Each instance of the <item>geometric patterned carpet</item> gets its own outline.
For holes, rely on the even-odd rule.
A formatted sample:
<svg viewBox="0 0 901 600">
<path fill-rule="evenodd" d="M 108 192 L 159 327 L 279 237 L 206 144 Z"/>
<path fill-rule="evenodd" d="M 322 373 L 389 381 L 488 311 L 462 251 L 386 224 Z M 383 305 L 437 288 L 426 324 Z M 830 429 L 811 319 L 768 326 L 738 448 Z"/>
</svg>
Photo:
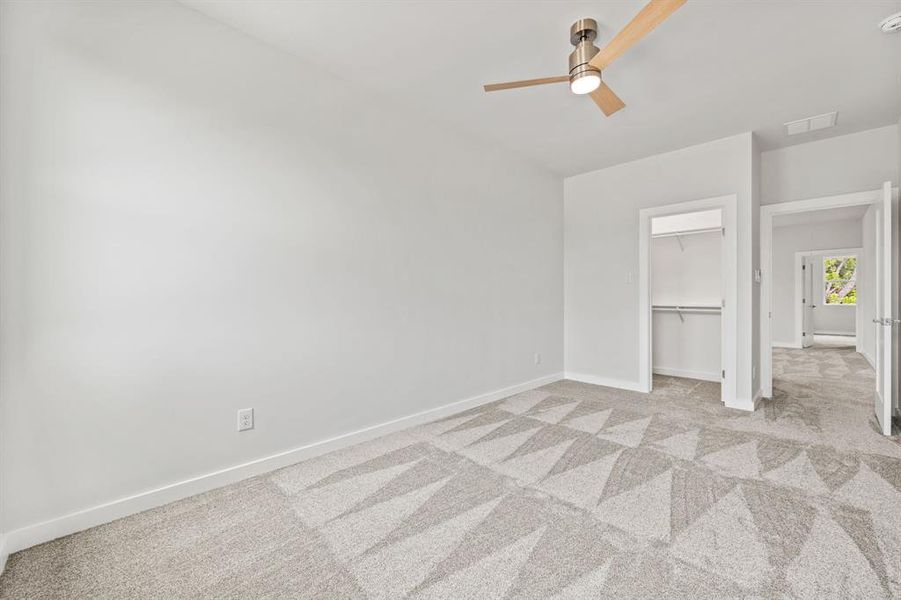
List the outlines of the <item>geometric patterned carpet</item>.
<svg viewBox="0 0 901 600">
<path fill-rule="evenodd" d="M 774 350 L 775 397 L 754 413 L 735 412 L 720 405 L 718 384 L 666 377 L 655 378 L 655 391 L 650 396 L 564 380 L 432 423 L 371 441 L 20 552 L 11 557 L 0 583 L 1 598 L 523 598 L 901 598 L 901 442 L 877 434 L 872 406 L 873 372 L 853 349 Z"/>
</svg>

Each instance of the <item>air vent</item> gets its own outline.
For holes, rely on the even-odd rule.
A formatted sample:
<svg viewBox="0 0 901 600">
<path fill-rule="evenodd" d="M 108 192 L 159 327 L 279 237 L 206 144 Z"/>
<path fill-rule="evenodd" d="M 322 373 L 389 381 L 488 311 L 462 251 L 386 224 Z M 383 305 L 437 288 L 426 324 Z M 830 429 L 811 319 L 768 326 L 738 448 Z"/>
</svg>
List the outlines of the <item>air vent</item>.
<svg viewBox="0 0 901 600">
<path fill-rule="evenodd" d="M 829 113 L 814 116 L 790 122 L 784 124 L 786 135 L 791 136 L 827 128 L 834 127 L 837 121 L 837 110 Z"/>
</svg>

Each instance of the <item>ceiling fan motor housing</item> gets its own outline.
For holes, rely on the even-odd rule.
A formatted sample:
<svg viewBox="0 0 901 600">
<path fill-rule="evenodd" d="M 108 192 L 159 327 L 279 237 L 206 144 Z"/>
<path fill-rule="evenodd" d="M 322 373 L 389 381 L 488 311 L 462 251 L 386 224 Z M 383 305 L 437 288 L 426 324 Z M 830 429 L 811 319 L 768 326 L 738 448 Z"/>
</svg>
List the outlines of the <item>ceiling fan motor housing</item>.
<svg viewBox="0 0 901 600">
<path fill-rule="evenodd" d="M 597 36 L 597 22 L 593 19 L 585 18 L 577 20 L 571 27 L 570 36 L 571 44 L 575 46 L 574 50 L 569 56 L 569 72 L 571 77 L 577 76 L 586 71 L 593 71 L 599 74 L 601 72 L 587 63 L 600 51 L 593 43 Z"/>
</svg>

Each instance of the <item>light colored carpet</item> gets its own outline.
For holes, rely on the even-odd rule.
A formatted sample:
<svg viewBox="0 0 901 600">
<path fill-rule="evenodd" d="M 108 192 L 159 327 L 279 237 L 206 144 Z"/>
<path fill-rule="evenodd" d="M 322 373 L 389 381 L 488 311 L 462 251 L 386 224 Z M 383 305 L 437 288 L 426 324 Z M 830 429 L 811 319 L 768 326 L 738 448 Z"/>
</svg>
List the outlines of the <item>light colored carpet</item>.
<svg viewBox="0 0 901 600">
<path fill-rule="evenodd" d="M 856 336 L 850 335 L 835 335 L 817 334 L 813 336 L 813 346 L 821 348 L 841 348 L 856 347 L 857 340 Z"/>
<path fill-rule="evenodd" d="M 0 583 L 2 598 L 538 598 L 901 598 L 901 443 L 876 434 L 872 412 L 873 374 L 862 358 L 848 349 L 775 350 L 776 397 L 753 415 L 722 408 L 717 384 L 659 376 L 652 396 L 563 381 L 417 428 L 342 450 L 275 472 L 36 547 L 12 556 Z"/>
</svg>

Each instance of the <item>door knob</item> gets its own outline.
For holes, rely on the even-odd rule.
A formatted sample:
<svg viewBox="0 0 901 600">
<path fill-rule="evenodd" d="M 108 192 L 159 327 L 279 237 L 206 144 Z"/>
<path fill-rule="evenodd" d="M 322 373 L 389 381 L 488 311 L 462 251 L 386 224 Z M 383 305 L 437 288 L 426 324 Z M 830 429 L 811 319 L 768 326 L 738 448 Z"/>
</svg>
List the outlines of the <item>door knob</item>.
<svg viewBox="0 0 901 600">
<path fill-rule="evenodd" d="M 873 323 L 890 327 L 901 324 L 901 319 L 894 319 L 889 317 L 887 318 L 876 318 L 872 319 Z"/>
</svg>

